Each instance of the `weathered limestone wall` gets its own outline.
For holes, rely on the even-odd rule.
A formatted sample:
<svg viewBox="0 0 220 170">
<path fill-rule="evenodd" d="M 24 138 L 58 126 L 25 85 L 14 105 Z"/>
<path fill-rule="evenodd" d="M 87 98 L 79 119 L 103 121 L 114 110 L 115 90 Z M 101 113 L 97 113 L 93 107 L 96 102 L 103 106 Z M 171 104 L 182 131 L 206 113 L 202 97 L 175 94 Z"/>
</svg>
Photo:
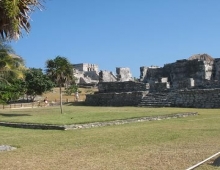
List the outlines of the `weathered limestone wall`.
<svg viewBox="0 0 220 170">
<path fill-rule="evenodd" d="M 112 72 L 104 70 L 102 71 L 100 71 L 99 74 L 99 82 L 113 82 L 117 81 L 117 78 Z"/>
<path fill-rule="evenodd" d="M 168 97 L 162 96 L 166 98 L 166 102 L 171 104 L 171 106 L 176 107 L 183 107 L 204 108 L 220 108 L 220 88 L 215 88 L 217 89 L 196 89 L 184 90 L 180 90 L 169 92 L 166 93 Z M 132 91 L 134 92 L 130 92 L 114 93 L 115 92 L 107 93 L 97 93 L 93 95 L 87 95 L 86 99 L 86 103 L 87 105 L 98 106 L 136 106 L 140 104 L 143 98 L 147 99 L 149 91 L 136 91 L 138 92 Z M 149 98 L 152 98 L 152 92 L 150 96 L 149 94 Z M 167 107 L 167 105 L 164 105 L 164 107 Z M 163 105 L 160 105 L 160 107 L 163 106 Z"/>
<path fill-rule="evenodd" d="M 79 64 L 73 64 L 73 67 L 75 70 L 87 72 L 88 71 L 94 71 L 98 72 L 99 70 L 99 69 L 98 65 L 94 64 L 85 63 L 81 63 Z"/>
<path fill-rule="evenodd" d="M 214 79 L 220 81 L 220 59 L 218 58 L 216 59 L 215 60 L 215 65 L 214 69 L 215 67 L 214 72 L 214 76 L 212 77 L 216 78 Z"/>
<path fill-rule="evenodd" d="M 125 67 L 116 67 L 117 81 L 123 82 L 124 81 L 133 81 L 133 78 L 131 73 L 130 68 L 125 68 L 127 67 L 123 68 Z"/>
<path fill-rule="evenodd" d="M 192 78 L 193 78 L 195 82 L 195 86 L 198 86 L 202 84 L 204 80 L 211 80 L 212 76 L 213 61 L 209 61 L 191 60 L 178 60 L 177 62 L 170 64 L 164 66 L 164 72 L 168 73 L 169 78 L 172 84 L 172 87 L 176 89 L 183 88 L 182 86 L 184 83 L 183 81 L 187 82 L 187 79 Z"/>
<path fill-rule="evenodd" d="M 153 67 L 140 67 L 140 80 L 145 83 L 151 83 L 149 84 L 156 82 L 158 82 L 161 77 L 164 77 L 163 74 L 164 76 L 163 72 L 163 68 L 155 66 Z M 165 77 L 167 77 L 166 75 Z"/>
<path fill-rule="evenodd" d="M 169 94 L 169 99 L 172 103 L 173 106 L 178 107 L 186 107 L 205 108 L 220 108 L 220 89 L 192 89 L 190 90 L 180 90 Z"/>
<path fill-rule="evenodd" d="M 151 84 L 159 82 L 157 81 L 162 77 L 167 77 L 168 82 L 170 83 L 170 87 L 173 89 L 181 89 L 186 88 L 199 87 L 204 86 L 202 85 L 208 81 L 219 80 L 220 80 L 220 58 L 214 59 L 210 56 L 206 54 L 199 54 L 193 56 L 188 59 L 178 60 L 176 62 L 168 64 L 165 64 L 164 67 L 140 67 L 140 81 Z M 191 79 L 193 81 L 188 81 Z"/>
<path fill-rule="evenodd" d="M 114 93 L 99 93 L 91 95 L 86 95 L 86 102 L 85 100 L 86 105 L 95 106 L 137 106 L 138 104 L 141 100 L 148 92 L 144 92 L 138 91 L 140 92 L 132 92 Z"/>
<path fill-rule="evenodd" d="M 99 80 L 98 69 L 98 65 L 94 64 L 82 63 L 80 64 L 74 64 L 73 67 L 74 76 L 78 79 L 75 82 L 78 84 L 97 84 Z"/>
<path fill-rule="evenodd" d="M 170 87 L 170 86 L 169 82 L 156 82 L 158 83 L 154 83 L 150 84 L 150 91 L 155 91 L 159 92 L 168 90 Z"/>
<path fill-rule="evenodd" d="M 129 81 L 125 81 L 127 82 L 101 82 L 97 85 L 99 90 L 97 93 L 90 95 L 86 95 L 86 99 L 85 101 L 87 105 L 100 106 L 136 106 L 141 100 L 148 92 L 146 89 L 146 85 L 145 83 Z"/>
<path fill-rule="evenodd" d="M 146 91 L 146 87 L 147 88 L 145 83 L 129 81 L 125 81 L 127 82 L 100 82 L 98 85 L 99 93 L 103 93 L 120 92 L 125 92 L 142 91 Z"/>
</svg>

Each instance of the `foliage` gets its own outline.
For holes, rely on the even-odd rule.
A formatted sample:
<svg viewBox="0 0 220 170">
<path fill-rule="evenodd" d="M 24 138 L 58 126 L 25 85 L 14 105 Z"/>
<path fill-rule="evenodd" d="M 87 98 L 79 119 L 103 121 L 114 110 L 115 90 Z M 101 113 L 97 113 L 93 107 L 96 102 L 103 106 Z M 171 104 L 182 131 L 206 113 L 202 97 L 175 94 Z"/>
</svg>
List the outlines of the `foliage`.
<svg viewBox="0 0 220 170">
<path fill-rule="evenodd" d="M 0 0 L 0 36 L 4 39 L 18 39 L 22 35 L 22 31 L 23 29 L 27 32 L 29 32 L 30 28 L 30 22 L 29 24 L 30 17 L 30 13 L 33 12 L 36 7 L 39 8 L 43 7 L 41 2 L 44 0 Z"/>
<path fill-rule="evenodd" d="M 30 95 L 32 102 L 36 96 L 37 95 L 42 95 L 44 92 L 49 91 L 54 87 L 54 83 L 51 81 L 47 75 L 43 74 L 42 69 L 30 68 L 30 69 L 26 71 L 25 76 L 25 81 L 27 90 L 26 93 L 28 95 Z"/>
<path fill-rule="evenodd" d="M 6 43 L 1 39 L 0 40 L 0 77 L 1 81 L 8 82 L 13 81 L 13 79 L 22 78 L 23 78 L 23 73 L 25 69 L 24 62 L 22 58 L 14 54 L 12 49 L 11 46 Z"/>
<path fill-rule="evenodd" d="M 60 105 L 61 113 L 63 112 L 62 109 L 62 86 L 66 85 L 73 81 L 74 78 L 73 73 L 73 67 L 71 63 L 69 62 L 67 58 L 59 56 L 58 55 L 55 59 L 51 60 L 47 60 L 46 63 L 46 71 L 47 75 L 51 78 L 52 81 L 56 83 L 56 85 L 58 85 L 60 89 Z"/>
<path fill-rule="evenodd" d="M 53 60 L 47 60 L 46 63 L 46 71 L 47 75 L 51 78 L 51 80 L 59 86 L 63 86 L 67 83 L 71 82 L 74 78 L 73 73 L 73 67 L 71 63 L 69 62 L 67 58 L 59 56 L 58 56 Z"/>
<path fill-rule="evenodd" d="M 70 94 L 74 93 L 78 91 L 78 86 L 75 84 L 73 84 L 71 85 L 66 88 L 65 89 L 65 93 L 68 95 L 72 95 Z"/>
<path fill-rule="evenodd" d="M 0 103 L 7 103 L 11 101 L 13 101 L 19 99 L 20 96 L 24 95 L 26 89 L 25 86 L 25 82 L 23 80 L 19 79 L 15 80 L 9 84 L 7 83 L 1 83 L 0 86 Z"/>
<path fill-rule="evenodd" d="M 12 100 L 17 100 L 25 91 L 25 87 L 23 79 L 23 73 L 25 69 L 24 62 L 22 58 L 14 54 L 14 52 L 10 45 L 8 45 L 1 37 L 0 40 L 0 83 L 1 81 L 0 88 L 0 103 L 4 103 L 8 102 Z"/>
</svg>

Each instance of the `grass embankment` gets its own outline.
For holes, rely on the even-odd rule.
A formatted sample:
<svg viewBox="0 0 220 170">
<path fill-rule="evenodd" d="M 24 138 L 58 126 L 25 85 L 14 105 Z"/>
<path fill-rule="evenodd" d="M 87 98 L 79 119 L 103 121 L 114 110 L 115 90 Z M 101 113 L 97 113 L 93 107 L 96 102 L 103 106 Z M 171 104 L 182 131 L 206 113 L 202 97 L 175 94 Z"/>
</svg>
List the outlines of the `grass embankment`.
<svg viewBox="0 0 220 170">
<path fill-rule="evenodd" d="M 60 100 L 59 88 L 53 88 L 53 90 L 49 92 L 43 94 L 42 96 L 42 100 L 46 97 L 47 97 L 49 102 L 51 101 Z M 81 88 L 77 89 L 79 90 L 79 99 L 80 101 L 84 101 L 86 99 L 86 95 L 88 94 L 92 94 L 98 90 L 98 89 L 94 87 L 89 87 L 91 88 L 87 87 L 89 88 Z M 70 95 L 65 94 L 65 88 L 62 88 L 62 95 L 63 93 L 62 97 L 64 101 L 69 100 L 67 101 L 74 102 L 75 100 L 75 95 L 74 93 Z"/>
<path fill-rule="evenodd" d="M 61 115 L 58 108 L 45 108 L 25 110 L 1 111 L 0 120 L 4 119 L 9 121 L 13 119 L 17 119 L 38 122 L 44 119 L 49 123 L 55 122 L 58 123 L 73 123 L 110 120 L 132 117 L 181 112 L 199 112 L 198 116 L 157 121 L 134 123 L 114 126 L 67 131 L 18 129 L 14 128 L 0 127 L 0 145 L 10 145 L 18 147 L 18 149 L 10 152 L 0 152 L 0 169 L 49 169 L 53 170 L 74 169 L 94 169 L 98 170 L 125 169 L 130 170 L 137 169 L 170 170 L 185 169 L 189 167 L 219 151 L 220 147 L 219 143 L 220 135 L 220 109 L 190 109 L 168 108 L 159 108 L 111 107 L 80 107 L 70 106 L 64 108 L 65 114 Z M 219 169 L 208 165 L 204 165 L 196 169 Z M 19 116 L 19 114 L 28 114 L 24 115 Z M 68 120 L 73 117 L 70 121 Z"/>
</svg>

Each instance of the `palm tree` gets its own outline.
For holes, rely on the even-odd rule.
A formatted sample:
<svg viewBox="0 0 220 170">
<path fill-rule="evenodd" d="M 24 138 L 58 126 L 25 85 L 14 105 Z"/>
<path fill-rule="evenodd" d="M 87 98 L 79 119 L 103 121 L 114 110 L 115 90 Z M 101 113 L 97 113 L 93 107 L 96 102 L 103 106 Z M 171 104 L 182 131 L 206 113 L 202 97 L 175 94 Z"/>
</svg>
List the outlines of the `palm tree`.
<svg viewBox="0 0 220 170">
<path fill-rule="evenodd" d="M 24 62 L 22 58 L 14 54 L 12 48 L 3 41 L 0 38 L 0 80 L 5 82 L 9 82 L 13 80 L 13 79 L 22 78 L 23 78 L 24 75 L 23 72 L 25 69 Z"/>
<path fill-rule="evenodd" d="M 73 67 L 69 61 L 64 57 L 58 56 L 53 60 L 47 60 L 46 63 L 46 72 L 47 74 L 51 79 L 53 81 L 59 86 L 60 92 L 60 104 L 61 114 L 63 113 L 62 104 L 62 86 L 66 85 L 69 82 L 74 78 L 73 73 Z"/>
<path fill-rule="evenodd" d="M 30 25 L 29 21 L 30 17 L 30 13 L 37 7 L 37 8 L 41 8 L 42 7 L 42 3 L 40 3 L 44 0 L 0 0 L 0 36 L 4 39 L 19 39 L 19 38 L 22 34 L 22 29 L 24 29 L 28 33 L 30 29 Z"/>
</svg>

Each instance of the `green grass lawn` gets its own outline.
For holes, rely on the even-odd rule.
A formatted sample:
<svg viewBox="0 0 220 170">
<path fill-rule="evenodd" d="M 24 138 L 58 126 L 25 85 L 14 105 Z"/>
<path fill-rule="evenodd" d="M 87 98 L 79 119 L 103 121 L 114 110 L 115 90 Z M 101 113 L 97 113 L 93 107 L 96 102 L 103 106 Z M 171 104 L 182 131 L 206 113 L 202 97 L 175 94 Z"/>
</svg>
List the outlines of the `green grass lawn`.
<svg viewBox="0 0 220 170">
<path fill-rule="evenodd" d="M 98 170 L 125 170 L 146 170 L 150 169 L 155 170 L 174 170 L 185 169 L 195 164 L 220 151 L 219 138 L 220 140 L 220 109 L 157 108 L 118 107 L 94 107 L 72 106 L 65 106 L 64 109 L 65 114 L 61 115 L 58 107 L 50 107 L 34 109 L 12 110 L 0 110 L 0 121 L 25 122 L 40 123 L 63 124 L 79 123 L 120 119 L 124 119 L 134 117 L 150 116 L 182 112 L 198 112 L 198 116 L 175 119 L 125 124 L 123 125 L 86 129 L 65 131 L 51 130 L 37 130 L 0 127 L 0 145 L 11 145 L 19 148 L 8 152 L 0 152 L 0 169 L 24 170 L 31 169 L 39 170 L 43 169 L 50 170 L 68 170 L 66 169 L 76 170 L 80 169 L 87 170 L 93 169 Z M 207 164 L 201 166 L 197 169 L 201 170 L 210 169 L 219 169 Z"/>
<path fill-rule="evenodd" d="M 16 122 L 37 123 L 54 124 L 63 125 L 79 123 L 85 123 L 101 121 L 107 121 L 121 119 L 135 118 L 139 117 L 152 116 L 163 115 L 175 113 L 188 112 L 198 112 L 198 109 L 168 108 L 152 108 L 130 107 L 102 107 L 70 106 L 64 106 L 64 114 L 60 114 L 60 107 L 44 107 L 40 108 L 18 109 L 10 109 L 0 110 L 0 121 L 4 122 Z"/>
</svg>

